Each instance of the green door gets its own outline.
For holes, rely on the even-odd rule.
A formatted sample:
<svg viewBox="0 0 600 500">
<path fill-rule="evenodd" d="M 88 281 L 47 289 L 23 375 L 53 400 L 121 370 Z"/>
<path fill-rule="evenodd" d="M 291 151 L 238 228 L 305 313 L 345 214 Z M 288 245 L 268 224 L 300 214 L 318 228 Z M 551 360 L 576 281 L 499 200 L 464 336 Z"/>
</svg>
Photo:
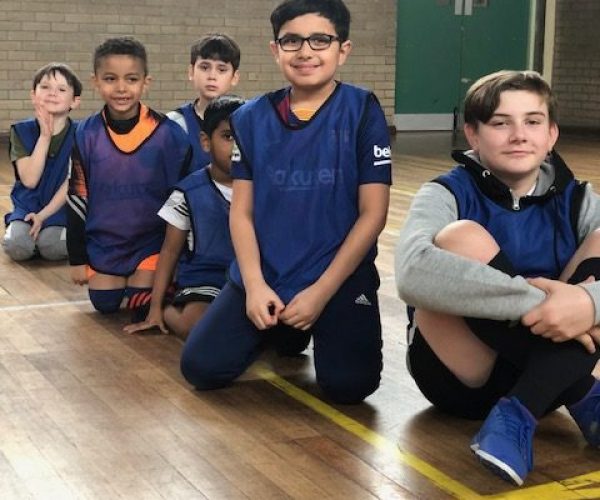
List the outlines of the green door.
<svg viewBox="0 0 600 500">
<path fill-rule="evenodd" d="M 466 91 L 473 81 L 485 74 L 501 69 L 527 69 L 529 58 L 530 18 L 536 0 L 398 0 L 395 113 L 395 125 L 398 130 L 449 130 L 453 128 L 455 113 L 459 112 Z"/>
</svg>

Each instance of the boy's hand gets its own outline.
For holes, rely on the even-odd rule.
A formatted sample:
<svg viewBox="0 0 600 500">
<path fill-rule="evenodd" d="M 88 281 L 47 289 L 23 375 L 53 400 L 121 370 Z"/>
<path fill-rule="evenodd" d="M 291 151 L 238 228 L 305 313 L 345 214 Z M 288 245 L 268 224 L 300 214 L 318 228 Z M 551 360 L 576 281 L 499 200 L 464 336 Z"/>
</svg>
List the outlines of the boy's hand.
<svg viewBox="0 0 600 500">
<path fill-rule="evenodd" d="M 87 269 L 87 265 L 77 265 L 75 266 L 71 266 L 70 272 L 73 283 L 80 285 L 88 284 Z"/>
<path fill-rule="evenodd" d="M 44 218 L 37 213 L 31 212 L 25 216 L 24 221 L 27 222 L 31 222 L 31 228 L 29 234 L 35 242 L 37 240 L 39 233 L 41 229 Z"/>
<path fill-rule="evenodd" d="M 285 306 L 278 296 L 266 283 L 254 286 L 250 289 L 247 288 L 246 305 L 247 316 L 259 330 L 264 330 L 275 326 L 278 322 L 279 317 Z"/>
<path fill-rule="evenodd" d="M 123 331 L 129 334 L 131 334 L 157 328 L 164 334 L 168 334 L 170 333 L 165 324 L 164 325 L 162 310 L 159 308 L 154 309 L 151 307 L 148 314 L 146 318 L 143 322 L 135 323 L 127 325 L 123 328 Z"/>
<path fill-rule="evenodd" d="M 589 330 L 591 331 L 574 338 L 583 345 L 590 354 L 594 354 L 596 351 L 596 344 L 600 345 L 600 328 L 596 326 Z"/>
<path fill-rule="evenodd" d="M 594 327 L 595 311 L 594 303 L 585 289 L 579 286 L 565 283 L 560 281 L 543 278 L 527 279 L 530 284 L 545 292 L 547 296 L 545 300 L 522 317 L 522 323 L 530 328 L 532 333 L 550 339 L 555 342 L 561 342 L 576 338 L 589 350 L 589 337 L 595 340 L 598 336 Z M 579 339 L 580 335 L 585 337 Z"/>
<path fill-rule="evenodd" d="M 280 315 L 280 320 L 287 325 L 297 329 L 304 330 L 311 328 L 318 319 L 329 299 L 321 290 L 317 284 L 313 284 L 300 292 L 293 298 Z"/>
<path fill-rule="evenodd" d="M 34 105 L 36 118 L 40 127 L 40 135 L 46 137 L 51 137 L 53 132 L 54 122 L 54 116 L 47 111 L 44 105 L 40 102 L 36 102 Z"/>
</svg>

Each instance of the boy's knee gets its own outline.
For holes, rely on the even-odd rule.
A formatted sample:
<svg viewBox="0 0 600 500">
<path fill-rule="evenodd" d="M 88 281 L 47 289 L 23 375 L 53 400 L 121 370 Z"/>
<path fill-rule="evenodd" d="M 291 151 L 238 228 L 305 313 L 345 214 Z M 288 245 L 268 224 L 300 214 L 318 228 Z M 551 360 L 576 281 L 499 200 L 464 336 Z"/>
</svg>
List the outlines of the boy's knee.
<svg viewBox="0 0 600 500">
<path fill-rule="evenodd" d="M 44 259 L 53 261 L 66 259 L 68 255 L 67 252 L 66 241 L 64 240 L 49 239 L 43 238 L 40 233 L 37 244 L 40 255 Z"/>
<path fill-rule="evenodd" d="M 236 378 L 237 374 L 227 374 L 215 361 L 214 357 L 209 354 L 200 354 L 184 348 L 181 358 L 180 365 L 180 370 L 186 381 L 199 390 L 210 390 L 222 388 L 228 385 Z"/>
<path fill-rule="evenodd" d="M 487 263 L 499 252 L 500 248 L 495 240 L 487 230 L 477 222 L 469 220 L 460 220 L 451 223 L 438 232 L 434 239 L 434 243 L 437 247 L 473 260 Z"/>
<path fill-rule="evenodd" d="M 13 237 L 7 238 L 5 237 L 2 244 L 6 254 L 13 260 L 18 261 L 23 261 L 32 258 L 35 254 L 35 243 L 31 237 L 19 237 L 21 238 Z"/>
<path fill-rule="evenodd" d="M 329 399 L 338 404 L 360 404 L 364 399 L 377 390 L 380 384 L 380 371 L 375 373 L 367 373 L 362 375 L 354 373 L 332 373 L 325 375 L 321 374 L 317 376 L 318 384 Z"/>
<path fill-rule="evenodd" d="M 600 256 L 600 229 L 596 229 L 587 235 L 580 247 L 583 252 L 583 255 L 589 257 L 596 257 Z"/>
<path fill-rule="evenodd" d="M 89 289 L 89 296 L 93 306 L 98 311 L 104 314 L 113 313 L 119 310 L 125 293 L 124 289 L 101 290 Z"/>
</svg>

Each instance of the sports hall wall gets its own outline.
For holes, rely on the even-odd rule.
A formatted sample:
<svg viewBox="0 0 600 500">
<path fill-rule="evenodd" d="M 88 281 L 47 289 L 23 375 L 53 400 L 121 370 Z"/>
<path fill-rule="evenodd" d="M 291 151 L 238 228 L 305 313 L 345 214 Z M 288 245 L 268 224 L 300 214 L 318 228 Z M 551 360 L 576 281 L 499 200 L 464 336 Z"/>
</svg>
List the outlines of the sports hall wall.
<svg viewBox="0 0 600 500">
<path fill-rule="evenodd" d="M 562 128 L 591 130 L 600 134 L 600 36 L 598 32 L 600 24 L 600 0 L 556 0 L 556 27 L 554 41 L 553 85 L 558 97 L 559 107 L 559 121 Z"/>
<path fill-rule="evenodd" d="M 146 102 L 160 111 L 168 111 L 194 96 L 187 78 L 190 44 L 206 32 L 222 31 L 234 37 L 240 45 L 242 54 L 240 71 L 241 79 L 236 92 L 247 97 L 282 86 L 283 81 L 270 53 L 267 42 L 273 38 L 268 17 L 280 0 L 2 0 L 0 12 L 0 134 L 5 136 L 12 122 L 32 115 L 29 94 L 32 76 L 36 69 L 51 61 L 69 62 L 85 84 L 81 109 L 75 112 L 74 117 L 82 117 L 99 108 L 101 104 L 92 91 L 89 81 L 93 49 L 107 37 L 131 34 L 144 43 L 148 51 L 150 72 L 153 80 Z M 394 0 L 346 0 L 352 15 L 350 37 L 354 43 L 353 53 L 339 75 L 343 80 L 371 88 L 378 96 L 391 124 L 394 105 L 395 32 L 396 4 Z"/>
<path fill-rule="evenodd" d="M 85 82 L 82 108 L 74 116 L 83 116 L 98 108 L 99 104 L 89 85 L 92 49 L 106 37 L 127 34 L 135 35 L 147 45 L 153 82 L 148 98 L 150 104 L 160 110 L 169 110 L 192 96 L 186 77 L 189 44 L 203 33 L 212 30 L 222 30 L 237 38 L 242 48 L 241 80 L 237 91 L 246 97 L 277 87 L 283 82 L 266 46 L 271 36 L 268 17 L 278 0 L 112 0 L 3 0 L 0 12 L 0 135 L 5 134 L 12 122 L 30 115 L 29 91 L 32 74 L 38 67 L 55 59 L 69 62 Z M 556 0 L 553 75 L 552 82 L 559 97 L 561 127 L 600 130 L 600 37 L 596 35 L 600 20 L 600 0 Z M 351 37 L 355 44 L 353 54 L 340 74 L 343 79 L 372 88 L 379 96 L 391 124 L 394 111 L 396 0 L 346 0 L 353 15 Z"/>
</svg>

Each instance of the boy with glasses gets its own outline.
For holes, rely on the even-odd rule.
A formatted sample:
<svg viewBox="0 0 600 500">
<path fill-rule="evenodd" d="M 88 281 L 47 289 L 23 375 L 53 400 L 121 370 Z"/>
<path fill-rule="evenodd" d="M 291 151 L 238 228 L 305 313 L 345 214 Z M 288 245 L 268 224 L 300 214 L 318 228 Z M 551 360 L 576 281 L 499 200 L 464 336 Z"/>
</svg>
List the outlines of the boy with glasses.
<svg viewBox="0 0 600 500">
<path fill-rule="evenodd" d="M 270 44 L 275 60 L 291 86 L 253 99 L 233 114 L 232 127 L 239 151 L 232 162 L 233 192 L 231 211 L 232 238 L 237 259 L 230 268 L 230 280 L 201 321 L 194 327 L 183 350 L 182 371 L 187 380 L 201 390 L 224 386 L 241 374 L 257 356 L 266 338 L 272 339 L 281 354 L 296 354 L 304 349 L 312 335 L 317 382 L 328 397 L 338 403 L 358 403 L 378 388 L 382 366 L 380 317 L 377 296 L 379 278 L 374 264 L 377 237 L 385 225 L 391 179 L 390 145 L 386 121 L 378 101 L 371 92 L 334 80 L 337 68 L 345 63 L 353 45 L 348 38 L 350 15 L 342 0 L 285 0 L 270 15 L 275 39 Z"/>
</svg>

